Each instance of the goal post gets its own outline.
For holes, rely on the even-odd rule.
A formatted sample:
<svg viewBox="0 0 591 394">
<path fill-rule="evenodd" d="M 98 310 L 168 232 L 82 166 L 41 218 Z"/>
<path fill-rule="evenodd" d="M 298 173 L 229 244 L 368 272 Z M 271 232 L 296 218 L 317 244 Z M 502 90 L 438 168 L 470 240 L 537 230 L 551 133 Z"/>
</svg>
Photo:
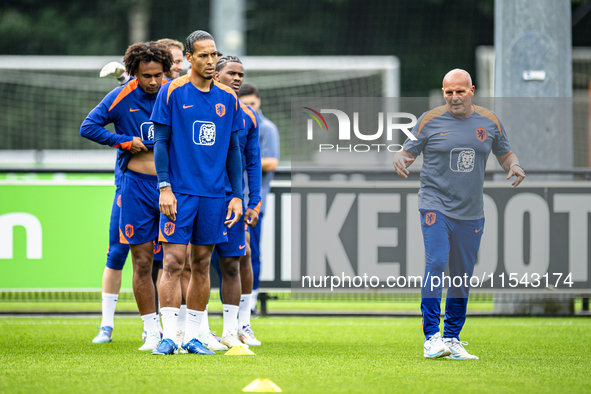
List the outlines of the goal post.
<svg viewBox="0 0 591 394">
<path fill-rule="evenodd" d="M 99 78 L 99 72 L 104 65 L 113 61 L 122 62 L 122 56 L 0 56 L 0 105 L 3 109 L 0 124 L 3 142 L 0 148 L 0 169 L 6 171 L 13 167 L 24 168 L 87 169 L 111 171 L 114 167 L 115 151 L 79 137 L 80 125 L 89 112 L 102 100 L 107 93 L 119 85 L 115 78 Z M 242 60 L 246 72 L 245 83 L 251 83 L 257 87 L 261 96 L 263 114 L 278 126 L 280 133 L 281 155 L 282 161 L 289 161 L 291 152 L 291 98 L 296 97 L 398 97 L 400 90 L 400 67 L 398 59 L 393 56 L 363 56 L 275 57 L 243 56 Z M 184 70 L 190 65 L 185 59 Z"/>
</svg>

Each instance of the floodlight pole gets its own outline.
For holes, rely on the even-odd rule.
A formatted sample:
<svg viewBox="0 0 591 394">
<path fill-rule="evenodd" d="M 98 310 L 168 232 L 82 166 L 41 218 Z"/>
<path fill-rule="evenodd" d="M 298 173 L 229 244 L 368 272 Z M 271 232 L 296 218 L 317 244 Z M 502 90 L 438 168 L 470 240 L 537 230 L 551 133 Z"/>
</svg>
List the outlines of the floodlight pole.
<svg viewBox="0 0 591 394">
<path fill-rule="evenodd" d="M 130 4 L 128 16 L 129 26 L 129 40 L 130 44 L 147 41 L 148 39 L 149 16 L 150 0 L 133 0 Z"/>
<path fill-rule="evenodd" d="M 513 150 L 517 155 L 525 168 L 548 169 L 573 168 L 572 78 L 572 47 L 571 0 L 495 0 L 495 69 L 494 82 L 495 110 L 506 128 Z M 566 179 L 562 176 L 550 176 L 537 175 L 534 180 Z M 516 98 L 555 98 L 555 100 L 520 100 Z M 520 106 L 523 111 L 515 111 L 516 105 Z"/>
<path fill-rule="evenodd" d="M 572 37 L 571 0 L 495 0 L 495 65 L 494 82 L 495 110 L 507 130 L 512 149 L 516 153 L 525 169 L 548 169 L 573 168 L 572 74 Z M 574 314 L 574 300 L 571 295 L 553 294 L 537 297 L 530 294 L 497 294 L 494 298 L 494 312 L 514 314 Z M 526 180 L 566 180 L 573 178 L 569 175 L 530 175 Z M 505 175 L 498 175 L 495 180 L 504 180 Z M 524 251 L 529 250 L 529 245 L 524 245 Z"/>
<path fill-rule="evenodd" d="M 241 56 L 246 55 L 246 7 L 245 0 L 211 0 L 210 5 L 210 10 L 212 25 L 212 34 L 215 40 L 217 49 L 224 55 Z"/>
</svg>

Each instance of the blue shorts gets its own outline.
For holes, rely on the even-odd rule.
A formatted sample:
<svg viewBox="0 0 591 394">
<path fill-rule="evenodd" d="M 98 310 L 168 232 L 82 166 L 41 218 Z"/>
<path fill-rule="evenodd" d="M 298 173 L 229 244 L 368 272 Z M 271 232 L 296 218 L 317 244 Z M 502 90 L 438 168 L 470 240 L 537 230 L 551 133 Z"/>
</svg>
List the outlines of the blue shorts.
<svg viewBox="0 0 591 394">
<path fill-rule="evenodd" d="M 119 224 L 120 242 L 134 245 L 143 244 L 154 240 L 158 235 L 158 227 L 160 214 L 159 205 L 159 192 L 157 184 L 157 177 L 152 175 L 138 173 L 127 169 L 122 178 L 121 214 Z"/>
<path fill-rule="evenodd" d="M 163 249 L 161 243 L 156 240 L 154 240 L 153 243 L 153 260 L 156 261 L 163 261 Z"/>
<path fill-rule="evenodd" d="M 187 245 L 189 242 L 194 245 L 212 245 L 227 241 L 226 228 L 224 224 L 227 211 L 227 207 L 225 197 L 205 197 L 178 193 L 174 193 L 177 200 L 177 209 L 176 220 L 172 221 L 162 214 L 160 214 L 160 224 L 159 241 L 162 242 L 182 244 Z"/>
<path fill-rule="evenodd" d="M 107 254 L 107 261 L 106 266 L 111 269 L 118 270 L 122 270 L 126 261 L 129 250 L 129 245 L 120 243 L 119 228 L 119 223 L 121 199 L 121 186 L 117 184 L 115 195 L 112 206 L 109 231 L 109 248 Z"/>
<path fill-rule="evenodd" d="M 226 228 L 228 241 L 216 244 L 215 248 L 219 256 L 224 257 L 235 257 L 244 256 L 246 253 L 246 248 L 245 233 L 247 225 L 243 222 L 242 218 L 230 228 Z M 227 206 L 231 200 L 226 200 L 226 206 Z M 243 213 L 245 211 L 243 205 Z"/>
</svg>

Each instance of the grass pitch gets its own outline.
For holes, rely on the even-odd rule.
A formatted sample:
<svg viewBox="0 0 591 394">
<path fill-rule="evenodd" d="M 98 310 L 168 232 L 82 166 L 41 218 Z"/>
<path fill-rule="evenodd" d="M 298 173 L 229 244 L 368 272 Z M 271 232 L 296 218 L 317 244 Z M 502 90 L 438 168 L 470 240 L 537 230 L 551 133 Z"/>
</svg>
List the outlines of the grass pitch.
<svg viewBox="0 0 591 394">
<path fill-rule="evenodd" d="M 480 357 L 478 361 L 429 360 L 422 357 L 421 318 L 272 318 L 253 319 L 253 326 L 263 346 L 253 349 L 257 356 L 201 356 L 191 355 L 155 356 L 138 351 L 142 326 L 140 318 L 120 318 L 115 320 L 114 341 L 109 344 L 92 344 L 100 319 L 64 318 L 0 318 L 0 325 L 0 392 L 21 393 L 40 392 L 95 393 L 126 393 L 131 392 L 164 393 L 202 392 L 238 393 L 256 378 L 269 378 L 287 393 L 446 392 L 591 392 L 589 344 L 590 318 L 509 318 L 469 317 L 460 339 L 471 342 L 466 349 Z M 221 330 L 221 319 L 215 317 L 211 319 L 211 328 Z"/>
</svg>

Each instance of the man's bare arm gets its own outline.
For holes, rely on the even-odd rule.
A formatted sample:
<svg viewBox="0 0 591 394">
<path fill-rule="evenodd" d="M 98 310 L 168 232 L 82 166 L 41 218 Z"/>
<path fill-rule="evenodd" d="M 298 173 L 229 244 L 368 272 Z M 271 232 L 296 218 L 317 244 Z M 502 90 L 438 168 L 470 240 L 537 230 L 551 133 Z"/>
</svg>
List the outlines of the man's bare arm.
<svg viewBox="0 0 591 394">
<path fill-rule="evenodd" d="M 275 171 L 277 168 L 279 161 L 279 160 L 273 157 L 268 157 L 264 158 L 261 158 L 261 160 L 262 172 L 266 172 Z"/>
<path fill-rule="evenodd" d="M 398 175 L 407 180 L 409 173 L 408 168 L 415 160 L 416 156 L 407 151 L 403 150 L 400 152 L 396 153 L 393 160 L 393 164 L 396 171 Z"/>
<path fill-rule="evenodd" d="M 515 154 L 511 150 L 507 153 L 496 157 L 502 168 L 508 173 L 507 180 L 514 176 L 518 177 L 512 184 L 513 187 L 517 187 L 526 177 L 523 167 L 519 164 L 519 160 Z"/>
</svg>

